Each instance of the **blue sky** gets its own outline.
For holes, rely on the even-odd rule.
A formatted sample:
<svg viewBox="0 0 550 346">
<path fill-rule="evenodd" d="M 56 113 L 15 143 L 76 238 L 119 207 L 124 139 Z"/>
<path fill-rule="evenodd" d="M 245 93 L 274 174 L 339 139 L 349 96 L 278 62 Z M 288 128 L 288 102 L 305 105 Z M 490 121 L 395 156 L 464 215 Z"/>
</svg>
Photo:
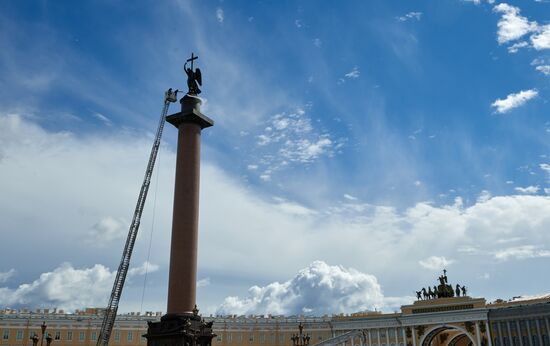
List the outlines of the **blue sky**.
<svg viewBox="0 0 550 346">
<path fill-rule="evenodd" d="M 550 4 L 545 1 L 352 1 L 346 2 L 310 1 L 254 2 L 250 1 L 82 2 L 1 2 L 0 7 L 0 174 L 2 233 L 7 235 L 0 277 L 0 306 L 57 305 L 72 308 L 104 304 L 142 177 L 165 89 L 185 87 L 183 63 L 193 51 L 204 74 L 203 111 L 215 120 L 215 126 L 203 133 L 199 304 L 208 313 L 324 313 L 376 308 L 392 310 L 423 285 L 434 284 L 437 272 L 445 266 L 476 295 L 492 299 L 544 292 L 550 281 L 535 274 L 547 266 L 550 256 L 550 120 L 548 116 L 550 65 Z M 176 132 L 171 128 L 166 131 L 158 166 L 159 183 L 152 188 L 133 262 L 137 269 L 147 260 L 150 232 L 154 231 L 145 301 L 141 302 L 144 272 L 135 270 L 127 286 L 124 310 L 164 309 Z M 328 277 L 344 287 L 355 287 L 359 304 L 322 306 L 304 288 L 303 276 L 318 284 Z M 80 299 L 61 300 L 50 293 L 80 288 L 86 280 L 99 283 Z M 55 277 L 80 277 L 60 286 Z M 338 302 L 337 284 L 325 292 Z M 22 243 L 33 255 L 20 258 Z M 279 302 L 277 306 L 264 306 L 267 300 Z"/>
</svg>

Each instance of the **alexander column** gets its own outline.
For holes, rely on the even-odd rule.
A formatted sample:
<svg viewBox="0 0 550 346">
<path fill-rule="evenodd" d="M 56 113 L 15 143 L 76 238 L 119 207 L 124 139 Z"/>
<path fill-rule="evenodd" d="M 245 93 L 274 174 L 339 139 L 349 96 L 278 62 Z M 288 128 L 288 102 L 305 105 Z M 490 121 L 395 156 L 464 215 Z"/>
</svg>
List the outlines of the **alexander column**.
<svg viewBox="0 0 550 346">
<path fill-rule="evenodd" d="M 204 323 L 199 315 L 196 306 L 197 250 L 198 240 L 199 194 L 200 162 L 200 142 L 202 129 L 212 126 L 214 122 L 200 111 L 201 100 L 197 95 L 201 92 L 198 85 L 202 86 L 202 76 L 199 68 L 194 69 L 194 62 L 197 58 L 193 53 L 184 66 L 188 78 L 187 82 L 189 91 L 180 101 L 181 105 L 181 112 L 167 116 L 166 120 L 178 129 L 178 138 L 172 228 L 168 292 L 167 314 L 162 317 L 160 322 L 149 322 L 147 334 L 148 346 L 209 346 L 214 335 L 212 331 L 212 323 Z M 189 62 L 191 67 L 186 67 Z"/>
</svg>

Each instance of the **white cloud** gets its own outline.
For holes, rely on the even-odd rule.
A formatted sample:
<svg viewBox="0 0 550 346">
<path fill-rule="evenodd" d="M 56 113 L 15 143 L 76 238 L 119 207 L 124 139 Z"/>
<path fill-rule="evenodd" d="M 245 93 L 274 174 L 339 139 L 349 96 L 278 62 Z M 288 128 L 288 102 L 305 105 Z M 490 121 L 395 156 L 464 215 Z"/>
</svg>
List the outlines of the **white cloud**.
<svg viewBox="0 0 550 346">
<path fill-rule="evenodd" d="M 360 76 L 360 72 L 357 66 L 355 66 L 349 73 L 345 74 L 345 77 L 349 79 L 355 79 L 359 77 Z"/>
<path fill-rule="evenodd" d="M 322 40 L 320 38 L 316 38 L 313 40 L 313 44 L 317 47 L 320 48 L 322 45 Z"/>
<path fill-rule="evenodd" d="M 477 199 L 478 202 L 485 202 L 489 200 L 492 196 L 490 192 L 486 190 L 483 190 L 480 194 Z"/>
<path fill-rule="evenodd" d="M 109 118 L 102 114 L 98 112 L 93 112 L 92 115 L 98 119 L 106 125 L 108 126 L 112 126 L 112 122 Z"/>
<path fill-rule="evenodd" d="M 544 163 L 539 165 L 540 169 L 546 172 L 548 176 L 548 180 L 550 181 L 550 164 Z"/>
<path fill-rule="evenodd" d="M 500 3 L 493 8 L 494 11 L 498 13 L 502 13 L 502 16 L 497 25 L 498 26 L 497 39 L 500 45 L 518 39 L 531 32 L 537 29 L 537 25 L 536 22 L 530 22 L 527 18 L 520 15 L 520 9 L 505 3 Z"/>
<path fill-rule="evenodd" d="M 516 191 L 523 194 L 535 194 L 540 190 L 539 186 L 529 186 L 525 187 L 515 187 L 515 191 Z"/>
<path fill-rule="evenodd" d="M 536 70 L 544 74 L 545 75 L 550 76 L 550 65 L 540 65 L 535 67 Z"/>
<path fill-rule="evenodd" d="M 306 113 L 304 109 L 298 108 L 294 112 L 288 113 L 280 113 L 273 116 L 263 125 L 263 132 L 256 136 L 258 146 L 256 153 L 261 153 L 262 156 L 256 160 L 253 166 L 257 170 L 261 170 L 263 177 L 260 177 L 265 181 L 269 181 L 274 172 L 292 164 L 308 164 L 316 161 L 323 157 L 332 157 L 343 144 L 342 140 L 334 140 L 328 132 L 319 132 L 314 128 L 312 120 Z"/>
<path fill-rule="evenodd" d="M 475 4 L 476 5 L 477 5 L 481 4 L 481 0 L 463 0 L 461 1 L 467 2 L 471 2 Z M 487 3 L 492 4 L 496 1 L 494 0 L 486 0 Z"/>
<path fill-rule="evenodd" d="M 344 194 L 344 198 L 351 201 L 355 201 L 359 199 L 358 198 L 353 196 L 349 194 Z"/>
<path fill-rule="evenodd" d="M 224 12 L 222 8 L 217 8 L 216 11 L 216 18 L 219 23 L 223 23 L 224 21 Z"/>
<path fill-rule="evenodd" d="M 494 12 L 501 13 L 502 15 L 498 23 L 497 40 L 499 44 L 503 44 L 518 40 L 528 34 L 531 34 L 529 38 L 529 42 L 525 41 L 518 42 L 507 48 L 510 53 L 515 53 L 521 48 L 532 47 L 538 50 L 550 49 L 550 24 L 544 25 L 540 25 L 535 21 L 529 21 L 527 18 L 520 15 L 520 8 L 505 3 L 501 3 L 493 7 Z"/>
<path fill-rule="evenodd" d="M 520 48 L 524 48 L 529 46 L 529 43 L 525 41 L 521 41 L 512 45 L 507 48 L 509 53 L 516 53 L 518 52 Z"/>
<path fill-rule="evenodd" d="M 135 267 L 131 267 L 128 271 L 128 276 L 144 275 L 148 273 L 152 273 L 158 271 L 159 267 L 158 265 L 145 261 L 141 266 Z"/>
<path fill-rule="evenodd" d="M 439 271 L 444 269 L 448 267 L 450 264 L 454 263 L 454 260 L 448 259 L 442 256 L 431 256 L 427 258 L 419 261 L 418 263 L 423 267 L 427 269 L 435 271 L 435 270 Z"/>
<path fill-rule="evenodd" d="M 248 297 L 242 298 L 234 296 L 227 297 L 217 310 L 218 314 L 276 314 L 293 315 L 306 313 L 319 316 L 325 314 L 363 311 L 381 307 L 384 304 L 382 290 L 375 277 L 361 272 L 352 268 L 345 268 L 341 266 L 331 266 L 322 261 L 315 261 L 303 269 L 294 278 L 282 283 L 274 282 L 262 287 L 256 286 L 251 287 L 248 292 Z"/>
<path fill-rule="evenodd" d="M 0 272 L 0 283 L 3 283 L 8 281 L 11 277 L 15 275 L 16 271 L 14 268 L 13 268 L 5 272 Z"/>
<path fill-rule="evenodd" d="M 277 203 L 274 207 L 279 210 L 286 214 L 291 215 L 304 216 L 314 214 L 317 212 L 301 205 L 297 203 L 290 202 L 282 198 L 274 198 Z"/>
<path fill-rule="evenodd" d="M 39 278 L 31 283 L 21 285 L 15 289 L 4 287 L 0 288 L 0 300 L 5 306 L 15 305 L 31 307 L 48 306 L 54 306 L 68 310 L 72 310 L 89 306 L 101 306 L 106 305 L 110 290 L 113 283 L 116 272 L 112 272 L 107 268 L 102 265 L 97 264 L 90 268 L 84 268 L 80 269 L 74 268 L 68 263 L 64 263 L 59 267 L 50 272 L 42 273 Z"/>
<path fill-rule="evenodd" d="M 295 21 L 295 26 L 298 28 L 302 28 L 303 24 L 301 20 L 297 19 Z"/>
<path fill-rule="evenodd" d="M 512 259 L 516 259 L 520 260 L 524 259 L 546 257 L 550 257 L 550 251 L 541 249 L 533 245 L 524 245 L 522 246 L 512 247 L 496 251 L 493 254 L 495 259 L 502 261 L 506 261 Z"/>
<path fill-rule="evenodd" d="M 403 22 L 412 19 L 414 19 L 418 21 L 421 19 L 422 13 L 423 12 L 412 11 L 402 16 L 398 17 L 397 18 L 398 21 L 402 21 Z"/>
<path fill-rule="evenodd" d="M 496 99 L 491 106 L 496 108 L 497 112 L 502 114 L 507 112 L 524 104 L 538 95 L 538 91 L 535 89 L 531 89 L 527 90 L 524 90 L 517 93 L 512 93 L 508 95 L 505 99 Z"/>
<path fill-rule="evenodd" d="M 305 266 L 322 255 L 325 261 L 357 268 L 392 282 L 408 282 L 422 284 L 418 276 L 418 260 L 434 256 L 434 250 L 448 258 L 460 258 L 461 265 L 453 268 L 466 278 L 475 277 L 491 270 L 488 266 L 493 265 L 495 252 L 501 250 L 499 239 L 524 238 L 523 244 L 539 244 L 538 252 L 550 248 L 550 197 L 534 195 L 495 196 L 483 201 L 470 201 L 468 205 L 459 198 L 450 205 L 418 203 L 402 209 L 350 200 L 326 203 L 327 207 L 295 202 L 287 197 L 286 202 L 294 206 L 290 208 L 284 207 L 269 194 L 260 194 L 237 176 L 232 176 L 206 159 L 201 166 L 201 194 L 199 270 L 255 277 L 260 267 L 272 279 L 290 276 L 296 265 Z M 17 116 L 0 116 L 0 149 L 2 156 L 0 174 L 0 234 L 11 234 L 3 240 L 3 271 L 14 267 L 18 273 L 30 272 L 39 265 L 51 263 L 60 253 L 67 258 L 77 258 L 84 268 L 93 267 L 98 258 L 98 251 L 82 241 L 92 225 L 106 215 L 131 215 L 150 148 L 150 137 L 117 133 L 112 136 L 80 136 L 44 130 L 33 122 Z M 158 229 L 170 229 L 175 153 L 166 147 L 159 163 L 160 181 L 156 220 Z M 162 273 L 168 267 L 169 232 L 156 232 L 151 261 L 159 264 Z M 113 244 L 100 253 L 102 262 L 113 265 L 118 263 L 122 244 Z M 133 260 L 141 264 L 147 251 L 146 243 L 137 241 Z M 33 247 L 34 257 L 28 261 L 18 256 L 23 243 Z M 503 265 L 495 269 L 506 275 L 520 275 Z M 142 226 L 149 225 L 147 214 L 152 208 L 146 208 Z M 313 212 L 298 214 L 295 204 Z M 106 298 L 113 280 L 109 280 L 105 295 L 97 295 Z M 60 306 L 45 298 L 43 304 Z M 43 244 L 55 244 L 55 252 Z M 1 290 L 13 298 L 13 290 Z M 31 302 L 36 306 L 42 301 L 40 297 Z M 62 211 L 63 217 L 50 217 Z M 224 210 L 224 218 L 219 217 L 220 210 Z M 257 172 L 266 172 L 262 165 Z M 36 167 L 40 167 L 40 174 L 36 174 Z M 293 239 L 285 243 L 280 239 Z M 34 258 L 42 259 L 38 265 Z"/>
<path fill-rule="evenodd" d="M 546 24 L 548 25 L 541 26 L 538 28 L 537 33 L 531 36 L 531 40 L 533 47 L 537 50 L 550 49 L 550 24 Z"/>
<path fill-rule="evenodd" d="M 200 287 L 206 287 L 210 285 L 211 283 L 211 281 L 209 277 L 208 277 L 201 279 L 197 281 L 197 288 Z"/>
<path fill-rule="evenodd" d="M 125 237 L 128 231 L 129 223 L 123 218 L 116 218 L 108 216 L 101 219 L 100 221 L 93 225 L 91 230 L 89 234 L 89 242 L 97 246 L 102 246 L 115 240 L 122 239 Z"/>
<path fill-rule="evenodd" d="M 75 268 L 69 263 L 64 263 L 50 272 L 42 273 L 39 278 L 30 283 L 21 284 L 16 288 L 0 287 L 0 301 L 4 306 L 49 307 L 53 306 L 70 311 L 85 307 L 106 305 L 117 271 L 111 271 L 106 267 L 100 264 L 96 264 L 89 268 Z M 146 262 L 141 267 L 129 269 L 128 276 L 144 275 Z M 149 263 L 149 272 L 157 271 L 158 266 Z"/>
</svg>

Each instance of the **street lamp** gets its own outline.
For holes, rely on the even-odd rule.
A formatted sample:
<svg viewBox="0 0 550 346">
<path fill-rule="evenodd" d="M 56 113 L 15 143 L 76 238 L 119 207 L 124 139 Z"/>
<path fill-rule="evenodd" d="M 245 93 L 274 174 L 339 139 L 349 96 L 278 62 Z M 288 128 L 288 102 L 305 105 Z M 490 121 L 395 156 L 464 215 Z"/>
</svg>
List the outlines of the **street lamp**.
<svg viewBox="0 0 550 346">
<path fill-rule="evenodd" d="M 298 327 L 299 327 L 299 334 L 295 334 L 291 337 L 292 343 L 293 341 L 293 346 L 308 346 L 309 344 L 310 339 L 309 335 L 303 333 L 303 326 L 301 322 L 300 323 Z"/>
<path fill-rule="evenodd" d="M 43 346 L 44 337 L 45 337 L 47 344 L 47 346 L 51 346 L 50 345 L 53 340 L 53 339 L 49 333 L 46 334 L 47 325 L 46 325 L 44 321 L 43 324 L 41 326 L 41 330 L 42 334 L 40 339 L 41 343 L 41 345 L 39 346 Z M 37 346 L 39 339 L 38 335 L 35 332 L 34 335 L 32 337 L 33 346 Z"/>
</svg>

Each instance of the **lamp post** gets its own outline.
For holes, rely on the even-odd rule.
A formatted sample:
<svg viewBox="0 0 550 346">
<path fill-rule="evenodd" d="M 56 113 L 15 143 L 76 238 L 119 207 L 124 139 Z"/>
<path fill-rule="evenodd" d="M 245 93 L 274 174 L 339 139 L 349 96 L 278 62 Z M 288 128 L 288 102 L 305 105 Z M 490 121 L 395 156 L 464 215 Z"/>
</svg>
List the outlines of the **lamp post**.
<svg viewBox="0 0 550 346">
<path fill-rule="evenodd" d="M 299 334 L 295 334 L 291 337 L 292 343 L 293 341 L 293 346 L 308 346 L 309 344 L 310 339 L 309 335 L 303 333 L 303 326 L 301 322 L 300 323 L 298 327 L 299 327 Z"/>
<path fill-rule="evenodd" d="M 44 337 L 46 339 L 47 345 L 47 346 L 51 346 L 50 345 L 53 340 L 53 339 L 49 333 L 46 334 L 47 325 L 46 325 L 44 321 L 43 324 L 41 326 L 41 339 L 40 337 L 41 345 L 39 346 L 43 346 Z M 37 346 L 39 339 L 38 335 L 35 332 L 34 335 L 32 337 L 33 346 Z"/>
</svg>

